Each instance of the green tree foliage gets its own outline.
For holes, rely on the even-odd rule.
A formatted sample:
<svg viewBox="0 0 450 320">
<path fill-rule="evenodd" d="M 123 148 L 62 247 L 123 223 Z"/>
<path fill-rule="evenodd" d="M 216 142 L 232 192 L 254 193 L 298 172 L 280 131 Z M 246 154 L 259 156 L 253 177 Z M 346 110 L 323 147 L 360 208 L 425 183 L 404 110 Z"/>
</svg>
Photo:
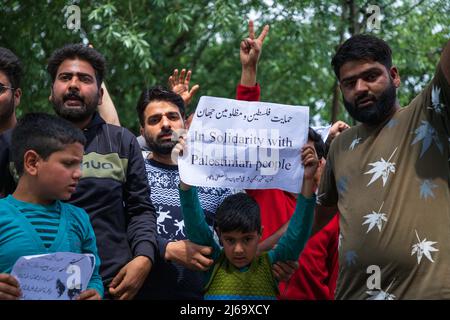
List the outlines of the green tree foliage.
<svg viewBox="0 0 450 320">
<path fill-rule="evenodd" d="M 52 51 L 66 43 L 83 41 L 84 34 L 67 29 L 67 5 L 76 4 L 81 8 L 81 26 L 87 37 L 107 59 L 109 72 L 105 81 L 123 124 L 137 133 L 138 125 L 135 106 L 142 87 L 165 83 L 174 68 L 191 68 L 193 72 L 192 83 L 201 85 L 200 92 L 191 105 L 194 109 L 201 95 L 234 97 L 236 84 L 240 79 L 239 43 L 247 34 L 247 19 L 254 16 L 257 29 L 270 23 L 271 29 L 263 49 L 258 78 L 262 88 L 262 100 L 295 105 L 309 105 L 316 120 L 326 123 L 335 118 L 350 121 L 342 108 L 330 62 L 338 44 L 354 33 L 373 32 L 388 41 L 393 49 L 395 63 L 399 68 L 403 83 L 399 94 L 401 105 L 407 104 L 432 76 L 442 47 L 449 37 L 450 2 L 446 0 L 385 0 L 381 1 L 335 0 L 285 1 L 193 0 L 189 1 L 171 0 L 112 0 L 74 1 L 52 0 L 43 1 L 21 0 L 3 0 L 0 4 L 0 46 L 10 47 L 23 61 L 26 72 L 22 87 L 24 92 L 19 114 L 33 110 L 52 111 L 49 102 L 50 80 L 45 71 L 46 62 Z M 381 10 L 381 30 L 367 30 L 367 20 L 371 15 L 365 11 L 370 4 L 377 4 Z M 333 100 L 336 105 L 332 115 Z"/>
</svg>

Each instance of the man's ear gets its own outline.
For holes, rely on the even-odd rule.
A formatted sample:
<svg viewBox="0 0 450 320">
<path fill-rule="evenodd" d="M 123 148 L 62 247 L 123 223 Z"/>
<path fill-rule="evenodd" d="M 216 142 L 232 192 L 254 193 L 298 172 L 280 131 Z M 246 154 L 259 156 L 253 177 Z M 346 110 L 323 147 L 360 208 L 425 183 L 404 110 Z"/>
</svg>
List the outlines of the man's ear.
<svg viewBox="0 0 450 320">
<path fill-rule="evenodd" d="M 48 98 L 51 103 L 53 96 L 53 89 L 51 86 L 50 91 L 50 93 L 49 98 Z"/>
<path fill-rule="evenodd" d="M 99 90 L 98 94 L 99 94 L 98 106 L 100 106 L 102 103 L 104 93 L 103 84 L 102 82 L 102 85 Z"/>
<path fill-rule="evenodd" d="M 399 88 L 401 82 L 399 72 L 397 68 L 398 67 L 393 66 L 389 71 L 389 73 L 391 77 L 395 87 L 398 88 Z"/>
<path fill-rule="evenodd" d="M 19 88 L 14 91 L 14 107 L 17 108 L 17 107 L 20 103 L 22 92 L 20 88 Z"/>
<path fill-rule="evenodd" d="M 36 151 L 32 150 L 29 150 L 25 152 L 24 157 L 24 165 L 23 163 L 24 168 L 23 169 L 24 173 L 26 173 L 31 176 L 37 176 L 38 174 L 40 163 L 43 159 L 38 155 Z"/>
</svg>

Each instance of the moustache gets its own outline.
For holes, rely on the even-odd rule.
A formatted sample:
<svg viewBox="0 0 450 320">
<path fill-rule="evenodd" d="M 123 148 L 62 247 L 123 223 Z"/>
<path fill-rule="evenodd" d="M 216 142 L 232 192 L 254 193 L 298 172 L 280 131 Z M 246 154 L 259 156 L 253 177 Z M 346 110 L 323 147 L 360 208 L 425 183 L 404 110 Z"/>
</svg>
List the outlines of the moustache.
<svg viewBox="0 0 450 320">
<path fill-rule="evenodd" d="M 373 100 L 371 101 L 376 102 L 377 100 L 375 96 L 367 93 L 363 95 L 356 98 L 355 104 L 356 106 L 363 102 L 363 103 L 368 101 L 369 100 Z"/>
<path fill-rule="evenodd" d="M 78 93 L 72 92 L 70 93 L 69 93 L 63 96 L 63 101 L 66 102 L 68 100 L 77 100 L 83 102 L 84 102 L 84 100 Z"/>
<path fill-rule="evenodd" d="M 173 130 L 169 129 L 167 130 L 163 130 L 158 134 L 157 138 L 159 139 L 163 137 L 164 136 L 169 135 L 173 135 Z"/>
</svg>

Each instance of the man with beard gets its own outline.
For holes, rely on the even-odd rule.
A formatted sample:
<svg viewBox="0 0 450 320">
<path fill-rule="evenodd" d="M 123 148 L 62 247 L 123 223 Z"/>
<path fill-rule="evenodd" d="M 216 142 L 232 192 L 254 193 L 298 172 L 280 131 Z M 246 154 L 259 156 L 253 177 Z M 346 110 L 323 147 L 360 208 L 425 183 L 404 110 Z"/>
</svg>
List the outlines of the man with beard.
<svg viewBox="0 0 450 320">
<path fill-rule="evenodd" d="M 83 158 L 83 176 L 69 202 L 86 210 L 89 214 L 96 235 L 101 265 L 100 271 L 105 287 L 105 297 L 111 297 L 115 299 L 132 299 L 137 293 L 152 267 L 156 245 L 156 218 L 154 208 L 148 197 L 149 190 L 145 175 L 145 170 L 139 146 L 133 134 L 124 128 L 106 124 L 97 112 L 97 106 L 102 103 L 103 92 L 101 85 L 105 71 L 105 61 L 102 55 L 94 49 L 78 44 L 70 44 L 55 51 L 49 61 L 47 69 L 52 79 L 52 85 L 50 99 L 57 114 L 83 130 L 87 141 Z M 6 149 L 2 154 L 9 154 Z"/>
<path fill-rule="evenodd" d="M 405 108 L 401 108 L 396 97 L 396 91 L 400 84 L 399 72 L 392 63 L 390 46 L 381 39 L 368 35 L 356 35 L 341 45 L 331 63 L 339 82 L 345 106 L 350 115 L 361 123 L 341 133 L 332 143 L 318 194 L 322 210 L 317 211 L 314 232 L 327 223 L 332 217 L 325 212 L 340 212 L 339 261 L 339 273 L 335 297 L 339 299 L 450 299 L 450 280 L 448 267 L 450 263 L 450 157 L 449 153 L 450 117 L 450 41 L 445 47 L 431 83 Z"/>
<path fill-rule="evenodd" d="M 16 125 L 17 119 L 16 121 L 15 108 L 19 105 L 21 96 L 20 82 L 22 74 L 22 68 L 21 63 L 17 56 L 8 49 L 6 48 L 0 47 L 0 134 Z"/>
<path fill-rule="evenodd" d="M 10 161 L 8 152 L 11 138 L 12 130 L 15 126 L 17 122 L 15 110 L 20 103 L 22 92 L 20 85 L 23 72 L 21 63 L 18 57 L 7 48 L 0 47 L 0 198 L 12 193 L 15 189 L 16 183 L 9 173 L 8 167 L 13 168 L 13 163 Z M 101 116 L 107 123 L 120 125 L 116 111 L 104 84 L 101 85 L 104 91 L 102 99 L 102 104 L 97 107 Z"/>
<path fill-rule="evenodd" d="M 5 195 L 12 192 L 14 183 L 12 177 L 9 175 L 7 170 L 9 162 L 8 151 L 9 145 L 6 138 L 1 134 L 5 131 L 14 127 L 17 122 L 15 112 L 16 107 L 19 105 L 21 96 L 20 82 L 22 74 L 22 67 L 20 61 L 17 56 L 8 49 L 0 47 L 0 169 L 0 198 Z"/>
<path fill-rule="evenodd" d="M 105 123 L 97 112 L 97 106 L 101 105 L 104 97 L 101 86 L 105 70 L 105 61 L 102 55 L 92 48 L 85 47 L 80 44 L 71 44 L 55 51 L 49 61 L 47 69 L 52 79 L 50 100 L 53 104 L 56 113 L 83 130 L 87 140 L 83 162 L 83 176 L 69 202 L 83 208 L 88 212 L 96 235 L 101 264 L 100 272 L 105 286 L 105 297 L 117 299 L 131 299 L 137 294 L 152 266 L 156 247 L 156 218 L 154 208 L 148 197 L 148 184 L 145 177 L 145 169 L 139 147 L 133 134 L 126 129 Z M 0 154 L 1 161 L 0 172 L 6 176 L 0 180 L 0 197 L 13 192 L 15 188 L 15 182 L 7 168 L 9 163 L 10 129 L 6 134 L 0 136 L 1 147 Z"/>
<path fill-rule="evenodd" d="M 185 113 L 185 104 L 181 96 L 162 87 L 158 86 L 143 91 L 136 107 L 141 127 L 141 133 L 152 152 L 152 157 L 144 159 L 149 184 L 152 191 L 149 195 L 157 210 L 157 223 L 159 255 L 155 257 L 155 264 L 138 298 L 143 299 L 202 299 L 203 275 L 200 271 L 206 271 L 213 262 L 209 257 L 212 248 L 195 244 L 187 240 L 184 228 L 184 223 L 179 196 L 179 173 L 177 164 L 172 161 L 171 153 L 178 140 L 173 138 L 185 129 L 184 117 Z M 230 189 L 200 187 L 198 191 L 200 200 L 208 223 L 212 227 L 214 214 L 217 208 L 226 197 L 233 193 Z"/>
</svg>

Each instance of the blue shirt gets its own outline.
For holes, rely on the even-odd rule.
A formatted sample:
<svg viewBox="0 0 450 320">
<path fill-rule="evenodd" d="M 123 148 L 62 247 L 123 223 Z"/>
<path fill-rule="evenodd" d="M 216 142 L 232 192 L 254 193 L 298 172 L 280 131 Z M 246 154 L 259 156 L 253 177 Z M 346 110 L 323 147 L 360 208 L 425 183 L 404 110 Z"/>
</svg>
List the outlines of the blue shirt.
<svg viewBox="0 0 450 320">
<path fill-rule="evenodd" d="M 100 260 L 97 251 L 95 234 L 94 233 L 87 214 L 83 209 L 58 201 L 51 208 L 60 208 L 60 217 L 57 232 L 50 246 L 46 247 L 35 227 L 31 224 L 29 219 L 33 217 L 32 208 L 35 208 L 36 216 L 41 216 L 38 220 L 43 223 L 45 228 L 46 218 L 40 214 L 47 210 L 46 206 L 28 203 L 17 200 L 10 194 L 8 197 L 0 200 L 0 273 L 10 273 L 15 262 L 22 256 L 52 253 L 57 252 L 89 253 L 95 255 L 96 263 L 93 274 L 88 285 L 88 289 L 95 289 L 103 298 L 103 285 L 99 274 Z M 27 213 L 27 217 L 20 211 L 26 208 Z"/>
</svg>

